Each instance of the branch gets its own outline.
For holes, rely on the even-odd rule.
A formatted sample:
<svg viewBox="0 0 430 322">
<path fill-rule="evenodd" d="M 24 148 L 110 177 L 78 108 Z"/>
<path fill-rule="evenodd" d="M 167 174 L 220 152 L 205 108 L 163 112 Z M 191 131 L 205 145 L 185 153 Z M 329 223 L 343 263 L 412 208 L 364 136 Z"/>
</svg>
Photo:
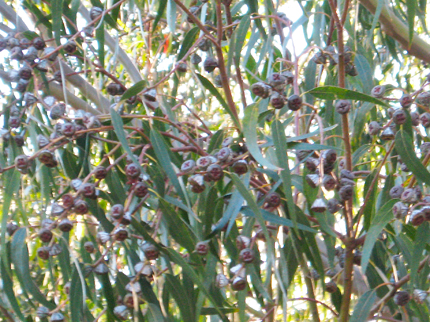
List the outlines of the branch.
<svg viewBox="0 0 430 322">
<path fill-rule="evenodd" d="M 89 104 L 80 98 L 71 93 L 70 91 L 66 90 L 67 102 L 75 109 L 81 109 L 91 113 L 95 115 L 101 114 L 100 110 L 95 109 Z M 64 95 L 63 88 L 60 84 L 53 82 L 52 81 L 49 85 L 49 89 L 52 95 L 58 99 L 59 100 L 66 101 Z"/>
<path fill-rule="evenodd" d="M 67 64 L 63 60 L 57 59 L 55 63 L 56 69 L 60 70 L 60 64 L 61 64 L 65 75 L 70 74 L 73 74 L 65 77 L 66 79 L 77 88 L 79 89 L 81 94 L 93 102 L 99 109 L 103 113 L 107 113 L 110 105 L 110 101 L 105 97 L 95 88 L 87 81 L 80 76 L 76 74 L 72 68 Z"/>
<path fill-rule="evenodd" d="M 0 11 L 3 16 L 8 20 L 15 25 L 16 28 L 15 31 L 21 32 L 29 30 L 29 29 L 13 8 L 7 4 L 6 4 L 4 0 L 0 0 Z"/>
<path fill-rule="evenodd" d="M 132 81 L 132 82 L 136 83 L 144 79 L 141 76 L 140 72 L 133 62 L 121 47 L 116 45 L 116 40 L 110 36 L 108 32 L 105 29 L 104 35 L 105 39 L 105 43 L 112 52 L 117 52 L 117 57 L 127 71 Z M 82 16 L 88 21 L 92 21 L 91 20 L 88 10 L 81 4 L 79 11 Z"/>
<path fill-rule="evenodd" d="M 395 14 L 386 4 L 383 4 L 381 13 L 379 19 L 383 26 L 385 33 L 399 42 L 403 48 L 407 50 L 409 54 L 414 56 L 430 64 L 430 45 L 415 33 L 414 34 L 411 45 L 409 47 L 409 29 Z M 358 0 L 362 5 L 374 15 L 378 4 L 378 0 Z"/>
</svg>

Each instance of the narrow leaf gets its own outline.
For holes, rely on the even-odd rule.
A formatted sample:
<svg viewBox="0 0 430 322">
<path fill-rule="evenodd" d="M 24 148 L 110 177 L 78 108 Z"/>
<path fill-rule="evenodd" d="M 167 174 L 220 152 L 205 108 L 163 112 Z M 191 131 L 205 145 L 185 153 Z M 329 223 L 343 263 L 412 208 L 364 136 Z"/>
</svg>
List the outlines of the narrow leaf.
<svg viewBox="0 0 430 322">
<path fill-rule="evenodd" d="M 358 322 L 367 321 L 371 309 L 375 302 L 376 298 L 376 291 L 374 290 L 370 290 L 368 291 L 362 295 L 355 306 L 354 311 L 351 317 L 350 322 Z"/>
<path fill-rule="evenodd" d="M 313 95 L 318 98 L 331 100 L 340 99 L 346 99 L 355 100 L 373 103 L 379 105 L 389 107 L 387 103 L 381 100 L 375 98 L 369 95 L 356 91 L 350 90 L 343 88 L 335 86 L 321 86 L 313 89 L 303 94 L 309 93 Z"/>
</svg>

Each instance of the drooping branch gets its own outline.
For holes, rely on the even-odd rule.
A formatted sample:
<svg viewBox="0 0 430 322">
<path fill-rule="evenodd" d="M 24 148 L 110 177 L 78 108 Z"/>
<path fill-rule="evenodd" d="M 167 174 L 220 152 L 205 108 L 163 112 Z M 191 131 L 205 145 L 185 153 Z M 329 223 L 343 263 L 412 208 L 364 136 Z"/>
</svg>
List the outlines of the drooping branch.
<svg viewBox="0 0 430 322">
<path fill-rule="evenodd" d="M 415 33 L 414 34 L 411 44 L 409 46 L 409 29 L 407 25 L 399 19 L 389 7 L 384 2 L 379 19 L 382 24 L 383 30 L 386 34 L 390 36 L 400 43 L 403 48 L 408 51 L 408 53 L 430 64 L 430 44 L 429 44 Z M 360 0 L 359 2 L 368 10 L 374 15 L 378 4 L 378 0 Z"/>
</svg>

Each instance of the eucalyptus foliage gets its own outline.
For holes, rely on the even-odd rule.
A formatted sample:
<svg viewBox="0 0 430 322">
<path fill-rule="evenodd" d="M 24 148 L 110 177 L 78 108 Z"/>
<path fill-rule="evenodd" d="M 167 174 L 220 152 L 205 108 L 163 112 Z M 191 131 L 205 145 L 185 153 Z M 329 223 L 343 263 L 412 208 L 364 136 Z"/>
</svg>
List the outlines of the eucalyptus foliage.
<svg viewBox="0 0 430 322">
<path fill-rule="evenodd" d="M 322 1 L 215 0 L 211 1 L 74 0 L 0 1 L 1 99 L 1 174 L 0 303 L 1 321 L 316 321 L 429 321 L 429 268 L 430 175 L 429 171 L 430 81 L 426 67 L 430 60 L 426 19 L 427 1 L 326 0 Z"/>
</svg>

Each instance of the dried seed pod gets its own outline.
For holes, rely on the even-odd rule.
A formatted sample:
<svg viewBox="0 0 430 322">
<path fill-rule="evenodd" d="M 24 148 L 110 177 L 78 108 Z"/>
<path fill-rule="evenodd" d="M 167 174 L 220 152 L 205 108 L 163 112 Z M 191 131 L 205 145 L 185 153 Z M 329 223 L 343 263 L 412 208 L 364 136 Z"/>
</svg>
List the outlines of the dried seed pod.
<svg viewBox="0 0 430 322">
<path fill-rule="evenodd" d="M 209 241 L 200 241 L 202 242 L 198 242 L 195 247 L 195 252 L 200 255 L 203 256 L 207 255 L 209 251 Z"/>
<path fill-rule="evenodd" d="M 351 102 L 348 100 L 338 100 L 336 103 L 335 108 L 336 112 L 340 114 L 345 114 L 349 113 L 349 112 L 351 108 Z"/>
<path fill-rule="evenodd" d="M 50 256 L 50 247 L 48 246 L 43 246 L 39 248 L 38 248 L 37 252 L 37 256 L 43 260 L 48 260 Z"/>
<path fill-rule="evenodd" d="M 416 203 L 418 200 L 417 194 L 414 188 L 409 188 L 404 190 L 401 196 L 401 201 L 405 203 Z"/>
<path fill-rule="evenodd" d="M 40 72 L 44 72 L 44 73 L 48 72 L 49 68 L 49 65 L 48 60 L 44 59 L 42 60 L 41 60 L 37 63 L 36 67 Z"/>
<path fill-rule="evenodd" d="M 211 181 L 218 181 L 222 179 L 224 175 L 224 173 L 222 167 L 218 164 L 212 164 L 207 168 L 207 172 L 205 178 L 207 177 Z"/>
<path fill-rule="evenodd" d="M 82 184 L 79 189 L 84 197 L 92 199 L 96 199 L 96 189 L 95 184 L 91 183 L 84 183 L 86 184 Z"/>
<path fill-rule="evenodd" d="M 32 72 L 32 68 L 31 68 L 27 66 L 24 66 L 19 69 L 18 74 L 21 79 L 27 80 L 31 79 L 33 75 Z"/>
<path fill-rule="evenodd" d="M 39 153 L 38 158 L 38 160 L 43 164 L 47 165 L 51 165 L 55 159 L 54 153 L 51 151 L 47 150 L 43 150 Z"/>
<path fill-rule="evenodd" d="M 239 250 L 242 250 L 249 247 L 251 240 L 249 237 L 242 235 L 238 235 L 236 239 L 236 245 Z"/>
<path fill-rule="evenodd" d="M 109 95 L 116 96 L 118 96 L 124 94 L 125 90 L 120 84 L 115 83 L 111 83 L 107 85 L 106 89 Z"/>
<path fill-rule="evenodd" d="M 430 113 L 426 112 L 422 114 L 421 113 L 420 120 L 422 125 L 426 128 L 430 127 Z"/>
<path fill-rule="evenodd" d="M 395 138 L 395 134 L 391 127 L 386 127 L 382 132 L 380 136 L 381 139 L 384 140 L 388 141 L 389 140 L 393 140 Z"/>
<path fill-rule="evenodd" d="M 73 208 L 75 213 L 80 214 L 84 214 L 88 213 L 89 207 L 87 202 L 83 200 L 77 199 L 76 198 L 74 204 Z"/>
<path fill-rule="evenodd" d="M 62 322 L 64 321 L 64 317 L 62 313 L 58 312 L 56 312 L 51 315 L 50 322 Z"/>
<path fill-rule="evenodd" d="M 147 101 L 154 102 L 156 101 L 157 93 L 156 89 L 155 88 L 147 90 L 143 94 L 143 96 Z"/>
<path fill-rule="evenodd" d="M 202 60 L 201 56 L 196 53 L 195 53 L 193 54 L 192 54 L 190 58 L 190 62 L 195 65 L 198 65 Z"/>
<path fill-rule="evenodd" d="M 50 312 L 50 311 L 47 307 L 43 306 L 41 306 L 36 310 L 36 314 L 39 319 L 45 319 L 49 316 Z"/>
<path fill-rule="evenodd" d="M 259 97 L 266 98 L 271 94 L 272 90 L 272 88 L 268 85 L 262 82 L 257 82 L 251 85 L 251 90 L 253 94 Z"/>
<path fill-rule="evenodd" d="M 57 59 L 58 55 L 59 52 L 53 47 L 47 47 L 44 49 L 43 56 L 48 60 L 53 62 L 54 61 Z"/>
<path fill-rule="evenodd" d="M 331 280 L 330 281 L 325 283 L 325 287 L 327 292 L 330 293 L 335 293 L 337 291 L 338 287 L 335 281 Z"/>
<path fill-rule="evenodd" d="M 40 37 L 37 37 L 32 40 L 32 45 L 38 50 L 43 50 L 45 48 L 46 44 L 44 40 Z"/>
<path fill-rule="evenodd" d="M 35 103 L 37 102 L 37 98 L 35 97 L 33 93 L 27 92 L 26 92 L 23 97 L 23 99 L 25 103 L 26 106 L 30 106 Z"/>
<path fill-rule="evenodd" d="M 19 226 L 14 223 L 10 222 L 7 225 L 6 230 L 9 236 L 12 236 L 19 228 Z"/>
<path fill-rule="evenodd" d="M 144 253 L 145 257 L 149 260 L 156 260 L 159 256 L 159 252 L 158 248 L 154 245 L 148 242 L 146 242 L 142 244 L 141 248 Z"/>
<path fill-rule="evenodd" d="M 19 46 L 15 46 L 17 47 L 14 47 L 10 50 L 9 55 L 10 60 L 17 60 L 19 61 L 23 59 L 24 57 L 24 55 L 21 48 Z"/>
<path fill-rule="evenodd" d="M 418 94 L 416 98 L 417 103 L 423 105 L 427 107 L 430 107 L 430 92 L 422 92 Z"/>
<path fill-rule="evenodd" d="M 267 208 L 276 208 L 280 206 L 282 201 L 280 196 L 278 193 L 274 192 L 272 192 L 267 195 L 264 200 L 264 207 Z"/>
<path fill-rule="evenodd" d="M 131 163 L 127 165 L 125 169 L 126 176 L 130 179 L 135 179 L 139 177 L 141 173 L 140 167 L 136 164 L 135 163 Z"/>
<path fill-rule="evenodd" d="M 208 56 L 205 60 L 203 64 L 204 70 L 209 73 L 214 71 L 218 66 L 218 61 L 212 57 L 210 56 Z"/>
<path fill-rule="evenodd" d="M 339 211 L 342 207 L 342 206 L 337 199 L 333 198 L 327 201 L 327 210 L 331 213 L 333 214 Z"/>
<path fill-rule="evenodd" d="M 205 52 L 209 50 L 211 46 L 211 41 L 209 39 L 205 38 L 204 38 L 199 42 L 198 47 L 199 49 Z"/>
<path fill-rule="evenodd" d="M 62 206 L 57 203 L 53 203 L 51 207 L 51 215 L 54 216 L 59 216 L 64 213 L 65 210 L 63 206 Z"/>
<path fill-rule="evenodd" d="M 99 180 L 105 179 L 107 175 L 107 169 L 103 166 L 98 166 L 94 168 L 93 173 L 94 177 Z"/>
<path fill-rule="evenodd" d="M 308 183 L 310 187 L 315 188 L 319 185 L 320 176 L 317 174 L 307 174 L 305 178 L 306 182 Z"/>
<path fill-rule="evenodd" d="M 283 96 L 277 92 L 273 92 L 270 97 L 270 104 L 276 109 L 282 109 L 285 105 L 285 100 Z"/>
<path fill-rule="evenodd" d="M 356 68 L 355 64 L 354 64 L 351 62 L 350 62 L 345 65 L 345 73 L 349 75 L 354 77 L 358 75 L 358 70 Z"/>
<path fill-rule="evenodd" d="M 319 165 L 319 163 L 320 163 L 318 159 L 312 157 L 308 157 L 305 161 L 305 165 L 307 169 L 311 172 L 315 172 Z"/>
<path fill-rule="evenodd" d="M 19 40 L 19 44 L 20 48 L 24 50 L 29 48 L 31 46 L 31 42 L 30 40 L 26 38 L 23 38 Z M 0 46 L 0 51 L 1 49 L 1 44 Z"/>
<path fill-rule="evenodd" d="M 53 244 L 49 251 L 49 256 L 53 257 L 58 255 L 63 252 L 62 251 L 62 250 L 61 246 L 56 243 L 54 244 Z"/>
<path fill-rule="evenodd" d="M 187 66 L 186 62 L 179 62 L 177 65 L 176 70 L 180 73 L 185 73 L 187 70 Z"/>
<path fill-rule="evenodd" d="M 90 9 L 90 16 L 91 20 L 94 20 L 103 14 L 103 8 L 97 7 L 96 8 L 95 6 Z"/>
<path fill-rule="evenodd" d="M 98 275 L 104 275 L 108 274 L 109 270 L 108 266 L 104 263 L 99 263 L 94 269 L 94 273 Z"/>
<path fill-rule="evenodd" d="M 411 118 L 411 122 L 413 126 L 418 126 L 420 123 L 420 116 L 418 112 L 415 111 L 410 113 Z"/>
<path fill-rule="evenodd" d="M 111 237 L 109 233 L 105 232 L 98 232 L 96 236 L 96 239 L 99 244 L 103 245 L 110 241 Z"/>
<path fill-rule="evenodd" d="M 428 296 L 428 292 L 423 290 L 417 289 L 416 288 L 413 292 L 413 299 L 419 304 L 423 304 L 426 299 Z"/>
<path fill-rule="evenodd" d="M 401 219 L 405 217 L 406 216 L 408 212 L 408 208 L 404 203 L 399 201 L 400 202 L 395 203 L 392 209 L 393 214 L 397 219 Z"/>
<path fill-rule="evenodd" d="M 215 279 L 215 283 L 216 287 L 221 288 L 222 288 L 228 285 L 229 283 L 228 278 L 223 274 L 217 274 L 216 278 Z"/>
<path fill-rule="evenodd" d="M 245 289 L 247 285 L 247 282 L 245 278 L 244 277 L 236 276 L 231 283 L 232 289 L 235 291 L 241 291 Z"/>
<path fill-rule="evenodd" d="M 181 166 L 181 172 L 185 173 L 186 174 L 194 173 L 196 164 L 194 160 L 186 160 Z"/>
<path fill-rule="evenodd" d="M 95 252 L 95 248 L 93 242 L 89 241 L 88 241 L 84 243 L 84 249 L 89 253 L 93 253 Z"/>
<path fill-rule="evenodd" d="M 46 243 L 51 241 L 53 234 L 51 230 L 46 228 L 44 228 L 39 230 L 38 235 L 41 241 Z"/>
<path fill-rule="evenodd" d="M 66 218 L 65 218 L 58 224 L 58 228 L 63 232 L 70 232 L 72 230 L 73 226 L 73 222 Z"/>
<path fill-rule="evenodd" d="M 336 181 L 333 176 L 329 175 L 324 175 L 322 183 L 325 189 L 330 191 L 335 189 L 336 187 Z"/>
<path fill-rule="evenodd" d="M 211 163 L 211 161 L 209 157 L 205 156 L 201 157 L 196 161 L 196 166 L 201 170 L 206 170 L 207 168 Z"/>
<path fill-rule="evenodd" d="M 129 225 L 131 223 L 132 219 L 131 212 L 129 212 L 129 211 L 125 213 L 120 222 L 123 225 Z"/>
<path fill-rule="evenodd" d="M 293 84 L 294 80 L 294 73 L 290 71 L 284 71 L 283 73 L 282 71 L 282 75 L 287 79 L 287 84 Z"/>
<path fill-rule="evenodd" d="M 66 105 L 63 103 L 58 103 L 54 105 L 53 105 L 50 110 L 50 117 L 52 120 L 56 120 L 59 119 L 64 116 L 66 108 Z"/>
<path fill-rule="evenodd" d="M 267 79 L 267 83 L 271 86 L 277 91 L 284 91 L 286 86 L 287 80 L 282 74 L 278 73 L 274 73 Z"/>
<path fill-rule="evenodd" d="M 353 259 L 353 263 L 356 265 L 360 266 L 361 265 L 362 253 L 362 252 L 356 249 L 354 253 Z"/>
<path fill-rule="evenodd" d="M 425 219 L 424 213 L 420 210 L 413 210 L 411 214 L 409 219 L 409 223 L 415 226 L 418 226 L 424 223 Z"/>
<path fill-rule="evenodd" d="M 412 96 L 410 94 L 404 93 L 400 99 L 399 101 L 400 105 L 404 108 L 408 108 L 412 105 L 413 101 Z"/>
<path fill-rule="evenodd" d="M 403 194 L 404 189 L 402 185 L 397 185 L 392 188 L 391 187 L 389 194 L 390 192 L 390 197 L 394 199 L 398 199 L 401 198 L 402 192 Z"/>
<path fill-rule="evenodd" d="M 315 212 L 320 213 L 325 212 L 327 210 L 327 206 L 323 198 L 317 198 L 313 203 L 311 207 L 311 210 Z"/>
<path fill-rule="evenodd" d="M 239 256 L 239 260 L 243 262 L 249 264 L 247 263 L 252 263 L 255 259 L 255 254 L 253 250 L 249 248 L 245 248 L 241 250 Z"/>
<path fill-rule="evenodd" d="M 110 214 L 111 216 L 114 220 L 118 220 L 122 218 L 124 214 L 124 208 L 122 204 L 116 204 L 112 206 Z"/>
<path fill-rule="evenodd" d="M 239 175 L 240 175 L 244 174 L 248 172 L 248 164 L 246 160 L 239 160 L 234 163 L 233 162 L 232 168 L 233 172 L 234 172 Z"/>
<path fill-rule="evenodd" d="M 341 197 L 342 201 L 346 201 L 351 199 L 353 196 L 354 191 L 353 186 L 347 185 L 342 187 L 341 187 L 339 191 L 339 196 Z"/>
<path fill-rule="evenodd" d="M 232 150 L 228 147 L 223 147 L 225 148 L 220 149 L 217 155 L 217 160 L 220 162 L 225 163 L 230 162 L 233 156 L 233 154 Z"/>
<path fill-rule="evenodd" d="M 10 128 L 19 128 L 21 124 L 21 118 L 19 117 L 9 117 L 8 124 Z"/>
<path fill-rule="evenodd" d="M 135 196 L 139 197 L 140 198 L 144 198 L 148 193 L 149 192 L 148 187 L 144 182 L 139 182 L 135 184 L 134 188 L 134 192 Z"/>
<path fill-rule="evenodd" d="M 120 227 L 116 229 L 115 229 L 113 233 L 113 237 L 114 236 L 116 241 L 120 241 L 121 242 L 127 239 L 129 235 L 127 229 L 123 228 L 124 227 Z"/>
<path fill-rule="evenodd" d="M 28 51 L 24 54 L 23 59 L 28 62 L 28 63 L 33 64 L 34 62 L 38 57 L 38 51 L 34 46 L 30 46 L 27 50 Z"/>
<path fill-rule="evenodd" d="M 407 119 L 407 115 L 405 110 L 401 109 L 397 109 L 393 114 L 392 118 L 395 124 L 403 124 L 405 123 Z"/>
<path fill-rule="evenodd" d="M 372 135 L 378 135 L 380 132 L 382 128 L 378 121 L 371 121 L 368 126 L 369 134 Z"/>
<path fill-rule="evenodd" d="M 293 111 L 298 111 L 302 106 L 303 102 L 302 98 L 298 95 L 294 94 L 289 97 L 288 98 L 288 108 Z"/>
<path fill-rule="evenodd" d="M 394 296 L 394 303 L 397 305 L 401 306 L 405 306 L 410 300 L 410 294 L 406 291 L 397 291 Z"/>
<path fill-rule="evenodd" d="M 196 16 L 200 10 L 200 7 L 198 6 L 193 6 L 189 8 L 190 13 L 194 16 Z M 189 15 L 187 18 L 187 20 L 189 23 L 193 23 L 193 21 L 190 17 Z"/>
<path fill-rule="evenodd" d="M 312 61 L 316 63 L 317 64 L 325 64 L 326 62 L 326 58 L 325 54 L 322 53 L 322 52 L 318 52 L 312 57 Z"/>
<path fill-rule="evenodd" d="M 69 54 L 73 54 L 77 49 L 77 43 L 73 40 L 68 40 L 63 46 L 64 51 Z"/>
<path fill-rule="evenodd" d="M 386 90 L 385 86 L 381 85 L 376 85 L 371 91 L 371 96 L 375 97 L 376 98 L 383 98 L 384 95 Z"/>
<path fill-rule="evenodd" d="M 204 180 L 204 176 L 199 174 L 195 174 L 195 175 L 189 177 L 188 179 L 188 183 L 190 183 L 192 187 L 191 188 L 192 192 L 196 193 L 200 193 L 204 191 L 205 189 Z"/>
</svg>

